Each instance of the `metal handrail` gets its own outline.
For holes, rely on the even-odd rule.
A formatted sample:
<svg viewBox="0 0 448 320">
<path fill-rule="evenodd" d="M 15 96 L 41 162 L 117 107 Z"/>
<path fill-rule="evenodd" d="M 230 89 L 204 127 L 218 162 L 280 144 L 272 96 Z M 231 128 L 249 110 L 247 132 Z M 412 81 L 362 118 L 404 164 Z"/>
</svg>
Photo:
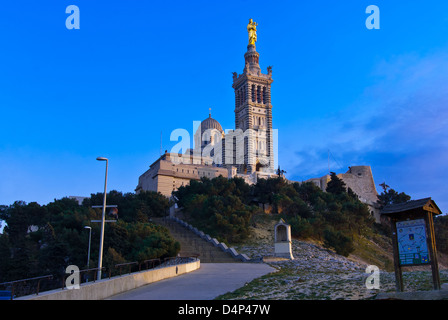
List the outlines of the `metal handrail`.
<svg viewBox="0 0 448 320">
<path fill-rule="evenodd" d="M 115 268 L 119 267 L 120 271 L 120 277 L 122 274 L 122 267 L 127 266 L 129 266 L 129 274 L 131 274 L 132 265 L 138 265 L 139 263 L 135 261 L 135 262 L 124 263 L 120 264 L 117 264 L 113 267 Z M 110 272 L 109 273 L 110 275 Z"/>
<path fill-rule="evenodd" d="M 141 267 L 144 263 L 146 266 L 146 270 L 150 269 L 149 268 L 148 265 L 150 262 L 152 266 L 151 269 L 154 268 L 155 263 L 158 262 L 158 266 L 159 265 L 161 264 L 161 260 L 158 258 L 154 259 L 150 259 L 142 261 L 139 265 L 139 271 L 141 271 Z"/>
<path fill-rule="evenodd" d="M 185 258 L 190 258 L 199 259 L 197 258 L 201 255 L 198 253 L 193 253 L 187 252 L 186 254 L 182 256 L 178 256 L 178 257 Z"/>
<path fill-rule="evenodd" d="M 186 263 L 191 262 L 192 259 L 197 260 L 199 256 L 199 254 L 195 254 L 193 255 L 183 256 L 169 257 L 165 258 L 164 261 L 167 265 L 172 265 Z M 171 262 L 174 260 L 174 263 Z"/>
<path fill-rule="evenodd" d="M 80 275 L 85 272 L 97 271 L 99 270 L 104 271 L 107 269 L 104 267 L 100 267 L 102 268 L 96 268 L 84 269 L 77 271 L 73 272 L 75 273 L 79 273 Z M 64 290 L 65 286 L 65 282 L 67 278 L 67 277 L 71 276 L 66 274 L 62 276 L 62 288 L 60 289 Z M 94 283 L 97 279 L 96 280 L 97 275 L 97 272 L 94 272 L 93 281 Z"/>
<path fill-rule="evenodd" d="M 192 255 L 184 256 L 168 257 L 163 259 L 163 263 L 161 259 L 151 259 L 145 260 L 140 263 L 135 261 L 135 262 L 124 263 L 115 265 L 114 268 L 120 268 L 120 277 L 122 274 L 122 267 L 129 266 L 129 274 L 131 274 L 131 269 L 132 265 L 139 265 L 139 271 L 141 271 L 141 267 L 144 263 L 146 266 L 146 271 L 150 262 L 152 266 L 153 269 L 157 261 L 158 266 L 164 263 L 171 265 L 186 263 L 199 258 L 199 254 L 190 254 Z M 23 282 L 38 280 L 36 291 L 36 295 L 40 294 L 39 293 L 40 285 L 40 281 L 44 279 L 53 279 L 53 275 L 45 275 L 47 276 L 42 276 L 30 278 L 11 281 L 0 283 L 0 286 L 6 286 L 11 285 L 11 300 L 13 300 L 14 294 L 14 286 L 20 283 L 25 283 Z M 74 273 L 81 273 L 102 270 L 102 271 L 106 270 L 106 266 L 101 268 L 95 268 L 85 269 L 77 271 Z M 66 274 L 62 276 L 62 291 L 65 287 L 65 282 L 68 276 L 71 276 Z M 109 268 L 109 280 L 111 277 L 111 272 L 112 268 Z M 95 273 L 93 282 L 97 281 L 96 276 L 96 271 Z"/>
<path fill-rule="evenodd" d="M 1 283 L 0 282 L 0 286 L 3 285 L 11 285 L 11 296 L 10 300 L 13 300 L 14 294 L 14 285 L 16 285 L 16 284 L 29 281 L 38 280 L 38 282 L 36 290 L 36 295 L 40 294 L 39 293 L 40 283 L 41 280 L 46 279 L 52 279 L 53 277 L 53 275 L 45 275 L 47 276 L 42 276 L 24 279 L 23 279 L 12 281 Z"/>
</svg>

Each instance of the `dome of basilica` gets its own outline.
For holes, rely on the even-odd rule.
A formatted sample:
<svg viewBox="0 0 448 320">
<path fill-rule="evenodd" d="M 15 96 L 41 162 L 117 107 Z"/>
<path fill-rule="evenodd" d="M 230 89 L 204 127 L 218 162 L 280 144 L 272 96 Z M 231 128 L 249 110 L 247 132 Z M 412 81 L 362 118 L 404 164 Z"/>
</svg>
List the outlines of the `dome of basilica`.
<svg viewBox="0 0 448 320">
<path fill-rule="evenodd" d="M 201 124 L 201 136 L 206 130 L 211 129 L 215 129 L 223 133 L 224 131 L 222 128 L 222 127 L 219 122 L 211 117 L 211 114 L 209 114 L 209 117 L 202 121 Z"/>
</svg>

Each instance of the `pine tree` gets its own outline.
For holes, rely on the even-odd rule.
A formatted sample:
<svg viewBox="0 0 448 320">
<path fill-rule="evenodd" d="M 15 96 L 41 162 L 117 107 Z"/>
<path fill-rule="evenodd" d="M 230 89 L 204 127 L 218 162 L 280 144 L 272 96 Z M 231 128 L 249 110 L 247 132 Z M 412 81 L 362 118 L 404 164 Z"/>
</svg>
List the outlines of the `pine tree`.
<svg viewBox="0 0 448 320">
<path fill-rule="evenodd" d="M 338 177 L 337 176 L 334 172 L 331 172 L 331 175 L 330 180 L 327 185 L 326 191 L 333 194 L 338 194 L 345 193 L 347 192 L 346 185 L 343 181 L 343 180 Z"/>
<path fill-rule="evenodd" d="M 379 195 L 378 196 L 379 201 L 382 206 L 387 206 L 385 205 L 404 203 L 410 200 L 411 200 L 411 196 L 408 195 L 403 192 L 399 193 L 384 183 L 383 183 L 379 185 L 383 188 L 383 192 Z"/>
</svg>

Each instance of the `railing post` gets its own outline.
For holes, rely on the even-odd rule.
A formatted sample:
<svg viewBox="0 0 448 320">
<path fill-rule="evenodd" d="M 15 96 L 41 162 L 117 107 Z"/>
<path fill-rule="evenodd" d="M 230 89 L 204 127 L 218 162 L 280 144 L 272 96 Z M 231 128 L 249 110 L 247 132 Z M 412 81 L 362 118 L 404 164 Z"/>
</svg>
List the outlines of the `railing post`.
<svg viewBox="0 0 448 320">
<path fill-rule="evenodd" d="M 39 279 L 38 282 L 36 291 L 36 295 L 40 294 L 39 293 L 40 283 L 41 279 Z"/>
</svg>

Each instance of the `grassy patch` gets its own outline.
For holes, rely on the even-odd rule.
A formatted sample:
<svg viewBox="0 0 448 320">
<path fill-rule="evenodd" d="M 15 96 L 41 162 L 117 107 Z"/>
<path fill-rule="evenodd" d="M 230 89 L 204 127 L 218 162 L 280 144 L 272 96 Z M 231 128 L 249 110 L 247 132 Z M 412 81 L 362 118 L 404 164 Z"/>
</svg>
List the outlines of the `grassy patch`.
<svg viewBox="0 0 448 320">
<path fill-rule="evenodd" d="M 393 264 L 392 247 L 387 245 L 386 239 L 382 239 L 381 236 L 376 235 L 376 239 L 375 240 L 360 236 L 356 235 L 354 241 L 354 245 L 355 249 L 352 255 L 357 257 L 370 264 L 378 266 L 380 270 L 388 272 L 393 272 L 394 270 Z M 381 246 L 377 244 L 381 240 Z"/>
</svg>

